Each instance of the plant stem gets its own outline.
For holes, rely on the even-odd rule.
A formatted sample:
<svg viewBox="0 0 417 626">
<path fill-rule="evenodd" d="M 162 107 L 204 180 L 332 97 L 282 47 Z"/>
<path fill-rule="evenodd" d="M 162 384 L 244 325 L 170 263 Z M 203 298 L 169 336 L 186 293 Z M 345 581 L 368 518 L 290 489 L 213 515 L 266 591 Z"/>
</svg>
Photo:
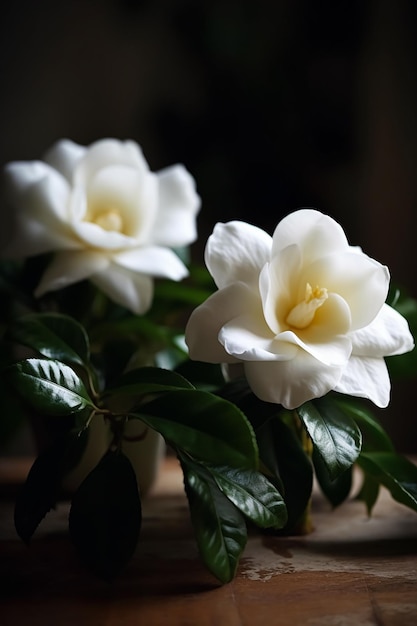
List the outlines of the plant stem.
<svg viewBox="0 0 417 626">
<path fill-rule="evenodd" d="M 312 463 L 313 445 L 312 441 L 298 415 L 295 411 L 294 413 L 295 429 L 298 434 L 300 443 L 306 455 Z M 302 515 L 296 525 L 295 534 L 300 535 L 305 535 L 311 533 L 314 529 L 312 518 L 312 498 L 311 496 Z"/>
<path fill-rule="evenodd" d="M 309 501 L 303 514 L 297 525 L 299 534 L 303 535 L 311 533 L 314 529 L 312 518 L 312 497 L 310 497 Z M 310 460 L 312 459 L 313 445 L 311 440 L 305 428 L 301 424 L 301 429 L 300 438 L 303 449 Z"/>
</svg>

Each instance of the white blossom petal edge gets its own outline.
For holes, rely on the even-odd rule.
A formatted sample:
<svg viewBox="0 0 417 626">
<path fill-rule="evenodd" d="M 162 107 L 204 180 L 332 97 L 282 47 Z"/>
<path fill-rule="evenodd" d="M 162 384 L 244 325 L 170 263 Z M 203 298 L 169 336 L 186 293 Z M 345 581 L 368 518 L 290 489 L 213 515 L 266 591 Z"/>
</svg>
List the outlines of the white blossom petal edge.
<svg viewBox="0 0 417 626">
<path fill-rule="evenodd" d="M 219 290 L 192 312 L 186 328 L 185 337 L 191 360 L 241 365 L 251 388 L 260 399 L 293 409 L 310 400 L 334 390 L 350 395 L 368 398 L 381 408 L 389 404 L 390 382 L 384 357 L 405 353 L 413 349 L 414 342 L 405 319 L 385 303 L 390 279 L 388 269 L 362 252 L 360 248 L 350 246 L 341 226 L 330 217 L 312 209 L 302 209 L 287 216 L 277 226 L 272 238 L 258 228 L 239 221 L 217 224 L 207 243 L 205 255 L 206 264 Z"/>
<path fill-rule="evenodd" d="M 2 238 L 6 243 L 1 253 L 2 258 L 20 259 L 48 252 L 58 253 L 43 275 L 35 293 L 38 297 L 46 292 L 61 288 L 83 279 L 89 279 L 119 304 L 139 314 L 146 312 L 152 303 L 153 289 L 153 278 L 158 277 L 180 280 L 187 275 L 187 268 L 171 248 L 187 246 L 197 239 L 196 217 L 200 207 L 200 199 L 196 191 L 194 179 L 182 165 L 178 164 L 156 173 L 151 172 L 140 148 L 135 142 L 103 139 L 86 148 L 68 140 L 60 140 L 47 152 L 43 161 L 13 162 L 5 166 L 6 199 L 13 213 L 8 216 L 12 231 Z"/>
</svg>

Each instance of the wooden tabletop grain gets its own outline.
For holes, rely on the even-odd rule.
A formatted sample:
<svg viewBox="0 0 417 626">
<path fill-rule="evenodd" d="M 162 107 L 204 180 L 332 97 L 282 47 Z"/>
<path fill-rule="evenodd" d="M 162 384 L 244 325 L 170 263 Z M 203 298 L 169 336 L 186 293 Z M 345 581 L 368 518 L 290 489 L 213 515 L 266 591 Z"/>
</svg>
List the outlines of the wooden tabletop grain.
<svg viewBox="0 0 417 626">
<path fill-rule="evenodd" d="M 26 547 L 17 537 L 13 525 L 13 497 L 30 466 L 30 459 L 0 459 L 0 626 L 138 626 L 355 626 L 417 626 L 417 514 L 394 502 L 385 490 L 381 494 L 371 518 L 367 517 L 363 504 L 352 498 L 333 512 L 320 495 L 315 494 L 313 501 L 314 531 L 306 537 L 274 537 L 251 532 L 236 578 L 229 584 L 219 585 L 201 563 L 194 539 L 182 483 L 182 474 L 175 459 L 167 457 L 156 484 L 144 502 L 144 519 L 140 543 L 134 557 L 123 574 L 114 583 L 105 583 L 86 572 L 79 563 L 67 533 L 68 503 L 62 502 L 42 523 L 30 546 Z"/>
</svg>

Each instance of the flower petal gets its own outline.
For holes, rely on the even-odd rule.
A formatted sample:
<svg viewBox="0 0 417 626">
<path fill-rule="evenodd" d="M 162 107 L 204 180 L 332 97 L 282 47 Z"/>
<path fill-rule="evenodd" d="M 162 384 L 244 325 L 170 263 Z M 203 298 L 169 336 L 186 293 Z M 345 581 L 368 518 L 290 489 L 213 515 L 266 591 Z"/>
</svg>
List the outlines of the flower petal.
<svg viewBox="0 0 417 626">
<path fill-rule="evenodd" d="M 329 293 L 333 292 L 340 295 L 349 305 L 351 316 L 351 330 L 356 330 L 369 324 L 375 317 L 385 302 L 389 285 L 389 273 L 387 268 L 366 255 L 355 252 L 337 253 L 319 259 L 307 267 L 300 278 L 300 300 L 306 283 L 326 288 Z"/>
<path fill-rule="evenodd" d="M 87 187 L 88 183 L 98 171 L 105 167 L 118 164 L 134 167 L 137 171 L 139 176 L 143 178 L 150 173 L 149 168 L 142 151 L 138 144 L 132 141 L 121 141 L 114 139 L 102 139 L 92 144 L 85 153 L 84 157 L 78 161 L 74 174 L 73 183 L 77 186 Z"/>
<path fill-rule="evenodd" d="M 49 291 L 53 291 L 64 288 L 74 283 L 87 278 L 99 271 L 105 270 L 109 265 L 109 259 L 103 255 L 99 253 L 88 251 L 66 251 L 57 254 L 47 268 L 35 292 L 35 296 L 38 297 Z"/>
<path fill-rule="evenodd" d="M 86 219 L 92 222 L 101 214 L 111 211 L 115 212 L 119 217 L 121 224 L 120 234 L 135 238 L 138 243 L 145 243 L 149 242 L 156 218 L 158 206 L 158 194 L 157 177 L 149 171 L 144 177 L 140 175 L 136 169 L 130 166 L 116 164 L 104 167 L 94 175 L 87 185 L 87 212 Z"/>
<path fill-rule="evenodd" d="M 301 253 L 298 245 L 290 245 L 283 250 L 272 259 L 271 263 L 265 265 L 261 272 L 259 282 L 259 288 L 263 306 L 264 316 L 272 332 L 276 334 L 287 328 L 286 318 L 295 301 L 294 294 L 294 287 L 297 283 L 297 277 L 299 273 L 301 265 Z"/>
<path fill-rule="evenodd" d="M 73 221 L 72 228 L 74 233 L 80 242 L 78 245 L 103 251 L 107 253 L 111 251 L 136 247 L 138 244 L 137 240 L 116 231 L 108 231 L 97 224 L 86 221 Z"/>
<path fill-rule="evenodd" d="M 389 285 L 389 273 L 386 267 L 368 257 L 358 248 L 350 246 L 341 227 L 331 218 L 313 210 L 301 210 L 287 217 L 277 226 L 272 243 L 266 234 L 249 225 L 238 222 L 217 225 L 206 247 L 206 264 L 220 291 L 209 299 L 209 306 L 202 305 L 193 317 L 191 357 L 212 362 L 226 361 L 233 357 L 243 366 L 250 386 L 262 400 L 281 404 L 292 409 L 311 399 L 322 396 L 333 389 L 349 394 L 369 398 L 379 406 L 388 404 L 390 384 L 383 357 L 412 350 L 414 344 L 406 322 L 384 305 Z M 238 285 L 246 288 L 245 301 L 228 302 L 235 294 L 233 288 Z M 219 342 L 224 346 L 224 355 L 218 346 Z M 203 338 L 204 345 L 198 344 L 198 337 Z"/>
<path fill-rule="evenodd" d="M 154 238 L 177 245 L 185 245 L 196 238 L 195 219 L 200 203 L 192 178 L 182 166 L 167 169 L 157 175 L 151 172 L 140 147 L 135 142 L 103 139 L 86 148 L 68 140 L 59 141 L 45 154 L 46 163 L 36 162 L 9 164 L 6 175 L 9 185 L 9 197 L 18 214 L 6 216 L 7 234 L 2 233 L 1 245 L 4 256 L 22 258 L 49 251 L 66 252 L 57 255 L 43 276 L 37 290 L 38 295 L 53 289 L 57 289 L 88 277 L 118 302 L 141 314 L 149 308 L 153 294 L 153 275 L 179 280 L 188 274 L 187 268 L 172 250 L 154 242 Z M 16 226 L 16 232 L 10 244 L 9 227 Z M 154 227 L 159 209 L 160 234 Z M 71 254 L 76 250 L 84 250 L 83 254 Z"/>
<path fill-rule="evenodd" d="M 379 357 L 399 355 L 411 351 L 414 346 L 414 339 L 410 332 L 406 319 L 399 313 L 387 304 L 384 304 L 381 310 L 375 319 L 366 327 L 355 332 L 351 335 L 353 347 L 353 353 L 357 356 Z"/>
<path fill-rule="evenodd" d="M 139 315 L 144 314 L 151 306 L 153 295 L 153 281 L 150 277 L 129 270 L 112 263 L 106 270 L 95 274 L 90 279 L 93 283 L 107 295 L 113 301 Z"/>
<path fill-rule="evenodd" d="M 334 220 L 330 217 L 314 209 L 301 209 L 288 215 L 280 221 L 275 230 L 273 235 L 272 258 L 286 247 L 295 243 L 303 250 L 303 263 L 307 265 L 326 254 L 334 252 L 338 253 L 349 246 L 346 236 L 341 226 Z"/>
<path fill-rule="evenodd" d="M 118 265 L 127 269 L 151 276 L 167 278 L 178 281 L 183 279 L 188 275 L 188 271 L 186 267 L 177 255 L 170 249 L 157 246 L 148 246 L 118 253 L 112 256 L 113 261 Z"/>
<path fill-rule="evenodd" d="M 185 329 L 185 338 L 189 351 L 190 359 L 212 363 L 227 363 L 236 362 L 236 358 L 228 354 L 217 339 L 222 328 L 227 322 L 249 306 L 252 306 L 252 295 L 249 289 L 242 283 L 235 283 L 213 294 L 192 312 Z"/>
<path fill-rule="evenodd" d="M 154 234 L 153 239 L 154 243 L 170 247 L 179 247 L 193 243 L 197 239 L 196 216 L 199 210 L 201 202 L 200 198 L 196 192 L 194 179 L 182 165 L 176 165 L 160 171 L 157 175 L 159 184 L 159 204 L 157 218 L 154 228 Z"/>
<path fill-rule="evenodd" d="M 351 356 L 340 380 L 334 388 L 335 391 L 345 394 L 370 399 L 377 407 L 384 408 L 389 404 L 390 396 L 390 381 L 388 371 L 385 362 L 383 358 L 370 358 Z"/>
<path fill-rule="evenodd" d="M 349 358 L 352 350 L 352 345 L 349 337 L 341 335 L 334 336 L 330 342 L 315 343 L 303 340 L 303 334 L 299 332 L 295 333 L 292 331 L 285 331 L 276 337 L 277 350 L 281 350 L 281 344 L 288 344 L 296 346 L 300 348 L 307 354 L 327 366 L 341 366 L 345 364 Z"/>
<path fill-rule="evenodd" d="M 304 329 L 297 330 L 297 334 L 303 342 L 307 345 L 330 343 L 334 340 L 338 340 L 342 335 L 346 336 L 351 327 L 351 315 L 349 307 L 345 300 L 337 294 L 330 293 L 323 305 L 316 310 L 314 317 L 314 322 Z M 349 337 L 349 344 L 352 342 Z"/>
<path fill-rule="evenodd" d="M 85 154 L 88 149 L 83 146 L 81 146 L 68 139 L 64 139 L 57 142 L 48 150 L 44 156 L 44 161 L 53 167 L 65 177 L 69 183 L 72 183 L 73 175 L 76 166 L 78 162 Z"/>
<path fill-rule="evenodd" d="M 294 358 L 297 352 L 297 348 L 294 343 L 282 341 L 277 342 L 265 322 L 258 316 L 244 314 L 234 319 L 223 326 L 219 333 L 219 340 L 228 354 L 244 361 L 265 361 L 288 360 Z"/>
<path fill-rule="evenodd" d="M 205 260 L 207 267 L 219 289 L 238 281 L 257 286 L 261 269 L 269 261 L 272 239 L 265 231 L 244 222 L 232 221 L 225 224 L 221 223 L 216 224 L 212 234 L 208 240 L 205 252 Z"/>
<path fill-rule="evenodd" d="M 66 248 L 74 249 L 80 247 L 67 223 L 69 191 L 68 183 L 61 175 L 49 166 L 41 162 L 15 162 L 7 165 L 5 169 L 5 191 L 7 200 L 12 207 L 16 209 L 16 215 L 12 217 L 12 227 L 11 240 L 4 252 L 4 256 L 16 258 L 23 258 L 57 249 Z"/>
<path fill-rule="evenodd" d="M 289 361 L 261 362 L 248 361 L 244 363 L 246 377 L 253 392 L 262 400 L 283 405 L 286 409 L 295 409 L 305 402 L 314 398 L 321 397 L 334 388 L 340 378 L 343 367 L 327 367 L 311 356 L 300 350 L 298 355 Z"/>
</svg>

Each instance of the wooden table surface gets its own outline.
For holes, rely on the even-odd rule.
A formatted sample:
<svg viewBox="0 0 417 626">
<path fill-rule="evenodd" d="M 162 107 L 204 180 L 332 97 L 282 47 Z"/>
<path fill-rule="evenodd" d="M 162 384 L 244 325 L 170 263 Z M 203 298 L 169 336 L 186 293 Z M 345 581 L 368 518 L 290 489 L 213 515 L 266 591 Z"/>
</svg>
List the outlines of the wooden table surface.
<svg viewBox="0 0 417 626">
<path fill-rule="evenodd" d="M 385 491 L 380 496 L 372 518 L 368 519 L 363 505 L 352 498 L 333 512 L 318 494 L 313 503 L 315 530 L 309 536 L 281 538 L 255 534 L 250 537 L 235 580 L 223 586 L 219 585 L 199 560 L 182 485 L 182 474 L 175 460 L 168 458 L 151 493 L 144 502 L 144 520 L 140 542 L 134 557 L 123 574 L 114 583 L 105 583 L 93 577 L 80 566 L 67 534 L 68 505 L 63 503 L 43 521 L 28 549 L 17 537 L 13 525 L 13 497 L 17 486 L 24 478 L 30 465 L 29 459 L 0 459 L 0 626 L 129 626 L 133 625 L 170 626 L 417 626 L 417 514 L 394 502 Z"/>
</svg>

